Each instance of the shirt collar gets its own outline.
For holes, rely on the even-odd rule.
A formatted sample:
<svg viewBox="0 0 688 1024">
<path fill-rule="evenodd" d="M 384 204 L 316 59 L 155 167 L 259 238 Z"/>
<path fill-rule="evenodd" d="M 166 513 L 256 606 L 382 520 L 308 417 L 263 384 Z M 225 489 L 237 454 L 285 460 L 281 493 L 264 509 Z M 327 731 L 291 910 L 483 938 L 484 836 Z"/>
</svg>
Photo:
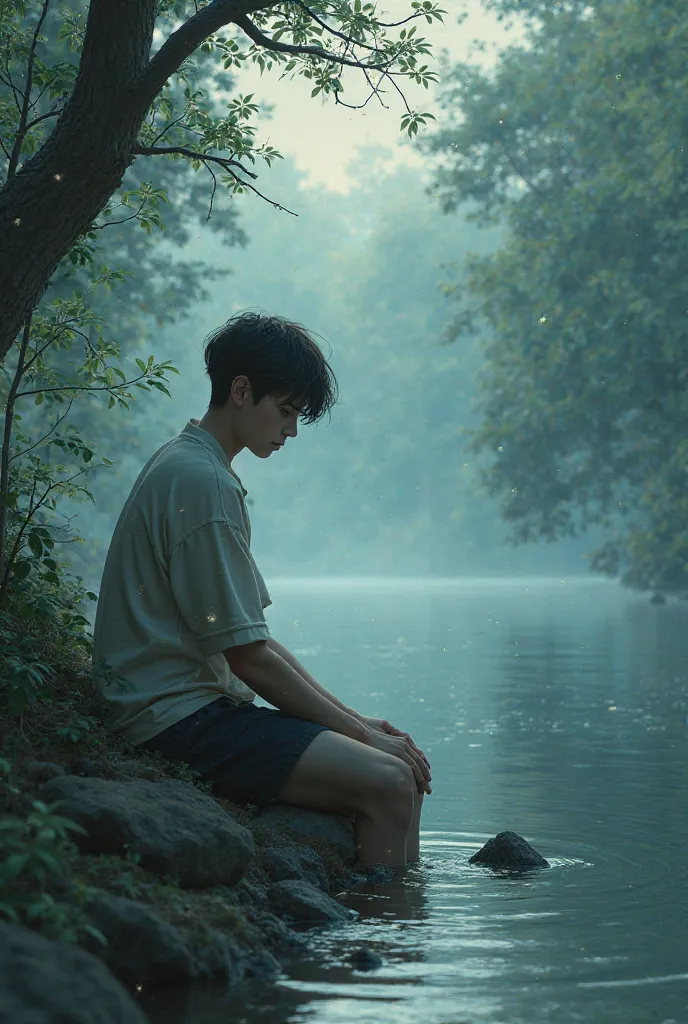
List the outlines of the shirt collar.
<svg viewBox="0 0 688 1024">
<path fill-rule="evenodd" d="M 230 465 L 229 460 L 225 451 L 215 437 L 207 431 L 199 426 L 199 420 L 191 418 L 181 432 L 182 435 L 189 436 L 209 449 L 217 456 L 228 471 L 238 482 L 244 496 L 248 494 L 241 481 Z"/>
</svg>

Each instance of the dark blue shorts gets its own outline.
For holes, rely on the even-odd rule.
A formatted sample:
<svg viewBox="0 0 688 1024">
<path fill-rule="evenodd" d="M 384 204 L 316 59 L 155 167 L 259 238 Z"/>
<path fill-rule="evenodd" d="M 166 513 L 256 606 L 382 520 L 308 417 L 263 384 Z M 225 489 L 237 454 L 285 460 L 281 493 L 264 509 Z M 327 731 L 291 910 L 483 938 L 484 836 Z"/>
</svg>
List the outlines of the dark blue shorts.
<svg viewBox="0 0 688 1024">
<path fill-rule="evenodd" d="M 237 803 L 263 806 L 276 800 L 293 767 L 314 738 L 327 727 L 284 714 L 278 710 L 256 706 L 251 702 L 238 705 L 230 698 L 220 697 L 147 741 L 139 745 L 137 749 L 160 752 L 167 760 L 185 762 L 204 779 L 212 783 L 212 793 Z"/>
</svg>

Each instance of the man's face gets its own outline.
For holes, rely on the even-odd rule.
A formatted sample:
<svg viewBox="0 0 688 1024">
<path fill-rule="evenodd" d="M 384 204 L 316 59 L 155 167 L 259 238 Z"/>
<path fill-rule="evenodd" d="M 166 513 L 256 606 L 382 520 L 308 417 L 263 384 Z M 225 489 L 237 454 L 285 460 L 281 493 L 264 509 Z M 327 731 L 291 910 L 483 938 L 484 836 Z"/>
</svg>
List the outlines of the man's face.
<svg viewBox="0 0 688 1024">
<path fill-rule="evenodd" d="M 267 458 L 284 444 L 287 438 L 297 436 L 297 423 L 300 409 L 287 401 L 284 396 L 266 395 L 254 406 L 252 398 L 242 407 L 241 427 L 244 443 L 253 454 L 260 458 Z"/>
</svg>

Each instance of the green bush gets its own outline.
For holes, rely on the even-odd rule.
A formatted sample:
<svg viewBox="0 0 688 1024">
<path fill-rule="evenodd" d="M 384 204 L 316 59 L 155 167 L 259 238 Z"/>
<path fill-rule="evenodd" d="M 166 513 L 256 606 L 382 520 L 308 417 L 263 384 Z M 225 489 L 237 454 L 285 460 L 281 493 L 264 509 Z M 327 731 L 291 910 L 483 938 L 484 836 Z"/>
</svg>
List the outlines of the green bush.
<svg viewBox="0 0 688 1024">
<path fill-rule="evenodd" d="M 66 879 L 68 858 L 75 850 L 69 833 L 86 833 L 80 825 L 54 812 L 54 806 L 35 800 L 26 818 L 10 814 L 0 815 L 0 914 L 12 922 L 40 930 L 52 938 L 75 943 L 83 934 L 89 934 L 102 943 L 106 943 L 104 936 L 89 923 L 84 904 L 92 892 L 83 886 L 70 893 L 70 899 L 59 899 L 50 891 Z M 10 766 L 7 761 L 0 759 L 0 772 L 8 777 Z"/>
</svg>

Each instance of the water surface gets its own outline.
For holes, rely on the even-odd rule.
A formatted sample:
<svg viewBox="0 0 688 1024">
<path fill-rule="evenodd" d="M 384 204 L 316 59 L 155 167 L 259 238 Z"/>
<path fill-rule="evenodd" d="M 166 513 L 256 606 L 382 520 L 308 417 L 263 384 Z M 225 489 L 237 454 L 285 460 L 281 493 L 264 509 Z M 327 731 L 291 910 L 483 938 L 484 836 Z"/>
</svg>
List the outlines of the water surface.
<svg viewBox="0 0 688 1024">
<path fill-rule="evenodd" d="M 688 602 L 657 607 L 605 580 L 370 580 L 339 581 L 276 580 L 270 584 L 274 605 L 267 611 L 272 634 L 293 651 L 320 682 L 362 713 L 383 716 L 410 732 L 431 760 L 434 792 L 425 801 L 421 837 L 421 862 L 400 881 L 347 894 L 342 899 L 360 915 L 345 927 L 313 934 L 308 954 L 289 964 L 278 986 L 247 986 L 241 993 L 216 984 L 142 1000 L 151 1020 L 179 1024 L 210 1022 L 344 1024 L 392 1019 L 398 1024 L 532 1024 L 539 1021 L 641 1024 L 682 1024 L 688 1020 L 688 884 L 685 852 L 688 847 Z M 507 828 L 521 833 L 550 861 L 553 867 L 512 878 L 468 865 L 468 858 L 491 836 Z M 367 974 L 348 964 L 350 951 L 364 943 L 383 956 L 383 968 Z"/>
</svg>

